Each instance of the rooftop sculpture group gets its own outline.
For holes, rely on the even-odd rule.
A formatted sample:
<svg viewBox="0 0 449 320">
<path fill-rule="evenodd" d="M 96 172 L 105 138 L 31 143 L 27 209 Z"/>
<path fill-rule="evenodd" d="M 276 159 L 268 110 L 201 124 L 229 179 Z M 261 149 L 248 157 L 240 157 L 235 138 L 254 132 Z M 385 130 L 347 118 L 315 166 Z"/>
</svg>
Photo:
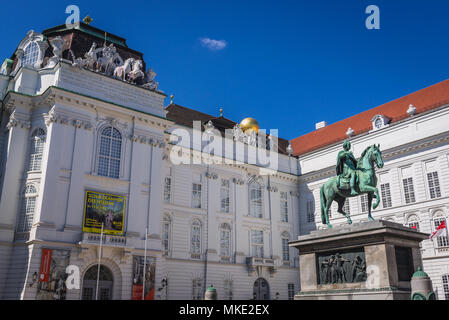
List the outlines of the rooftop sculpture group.
<svg viewBox="0 0 449 320">
<path fill-rule="evenodd" d="M 145 88 L 152 90 L 157 90 L 159 84 L 154 79 L 157 75 L 151 67 L 145 73 L 143 70 L 143 61 L 139 59 L 129 58 L 124 61 L 113 44 L 107 46 L 106 44 L 102 47 L 98 47 L 96 42 L 93 43 L 89 51 L 84 54 L 84 58 L 81 57 L 75 58 L 73 52 L 71 52 L 73 64 L 72 65 L 81 68 L 86 68 L 96 72 L 102 73 L 108 76 L 113 77 L 132 84 L 137 84 Z"/>
</svg>

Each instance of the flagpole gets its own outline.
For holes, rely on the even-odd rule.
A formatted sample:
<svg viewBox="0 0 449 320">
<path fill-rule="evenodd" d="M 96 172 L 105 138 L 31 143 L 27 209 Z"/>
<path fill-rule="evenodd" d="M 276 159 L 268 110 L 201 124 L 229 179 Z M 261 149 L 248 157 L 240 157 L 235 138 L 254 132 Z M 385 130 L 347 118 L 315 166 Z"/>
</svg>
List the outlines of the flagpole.
<svg viewBox="0 0 449 320">
<path fill-rule="evenodd" d="M 96 287 L 96 300 L 98 300 L 98 296 L 99 282 L 100 271 L 101 259 L 102 243 L 103 239 L 103 223 L 102 223 L 100 239 L 99 255 L 98 260 L 97 280 Z"/>
<path fill-rule="evenodd" d="M 144 300 L 145 294 L 145 287 L 146 269 L 146 264 L 147 248 L 147 244 L 148 228 L 146 228 L 145 235 L 145 243 L 144 256 L 143 279 L 142 299 L 143 300 Z"/>
</svg>

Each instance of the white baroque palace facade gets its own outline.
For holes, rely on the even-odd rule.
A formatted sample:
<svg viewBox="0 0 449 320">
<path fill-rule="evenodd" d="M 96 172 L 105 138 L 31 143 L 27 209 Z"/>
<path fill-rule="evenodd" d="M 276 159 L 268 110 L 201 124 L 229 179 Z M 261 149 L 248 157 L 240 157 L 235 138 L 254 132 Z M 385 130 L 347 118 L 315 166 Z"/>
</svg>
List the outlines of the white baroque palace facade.
<svg viewBox="0 0 449 320">
<path fill-rule="evenodd" d="M 170 156 L 176 146 L 171 141 L 172 132 L 181 129 L 195 136 L 192 122 L 190 126 L 182 121 L 192 110 L 172 104 L 164 108 L 165 93 L 159 91 L 153 69 L 144 72 L 142 54 L 127 47 L 124 39 L 104 32 L 82 23 L 73 29 L 61 26 L 46 30 L 42 34 L 30 31 L 22 41 L 11 59 L 5 60 L 0 71 L 0 98 L 2 102 L 0 182 L 0 298 L 8 299 L 142 299 L 142 283 L 146 283 L 144 299 L 202 299 L 206 288 L 211 284 L 217 287 L 219 299 L 290 299 L 299 285 L 297 254 L 287 243 L 298 236 L 298 160 L 285 153 L 275 155 L 279 170 L 267 175 L 257 160 L 252 162 L 250 152 L 240 160 L 223 164 L 202 162 L 202 144 L 180 145 L 179 154 L 187 155 L 191 164 L 174 164 Z M 259 150 L 253 140 L 240 141 L 232 135 L 228 140 L 253 151 Z M 223 122 L 240 135 L 241 129 L 228 119 L 208 116 L 213 123 Z M 232 149 L 228 158 L 239 160 Z M 100 233 L 99 220 L 105 233 Z M 178 120 L 170 120 L 170 112 Z M 189 153 L 196 148 L 200 153 Z"/>
<path fill-rule="evenodd" d="M 159 90 L 152 68 L 146 70 L 142 54 L 127 47 L 126 40 L 82 23 L 73 29 L 60 26 L 38 33 L 30 31 L 20 43 L 11 59 L 6 59 L 0 69 L 0 98 L 2 105 L 0 130 L 0 299 L 141 299 L 144 284 L 144 299 L 203 299 L 206 288 L 211 284 L 217 289 L 219 299 L 291 299 L 299 289 L 298 253 L 288 247 L 288 242 L 321 226 L 319 188 L 335 171 L 336 157 L 344 140 L 350 139 L 356 158 L 369 145 L 380 143 L 385 166 L 377 171 L 383 201 L 373 214 L 376 219 L 388 219 L 430 233 L 449 215 L 449 107 L 449 81 L 444 82 L 331 125 L 320 124 L 315 131 L 289 142 L 271 135 L 260 141 L 254 132 L 222 116 L 215 117 L 172 103 L 164 107 L 165 94 Z M 422 242 L 423 268 L 430 276 L 439 299 L 449 298 L 449 244 L 447 236 Z M 347 207 L 354 221 L 367 219 L 365 198 L 357 197 L 349 200 Z M 331 223 L 335 225 L 347 223 L 333 205 Z M 221 144 L 211 145 L 212 137 L 225 133 Z M 268 161 L 262 161 L 268 152 Z"/>
</svg>

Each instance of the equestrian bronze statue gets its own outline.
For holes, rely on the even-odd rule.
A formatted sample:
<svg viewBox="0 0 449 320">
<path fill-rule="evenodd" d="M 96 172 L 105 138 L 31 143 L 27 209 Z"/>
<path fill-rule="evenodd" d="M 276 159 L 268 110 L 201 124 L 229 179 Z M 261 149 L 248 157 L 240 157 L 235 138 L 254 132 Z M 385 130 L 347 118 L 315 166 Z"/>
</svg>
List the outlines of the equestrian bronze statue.
<svg viewBox="0 0 449 320">
<path fill-rule="evenodd" d="M 338 202 L 338 212 L 344 215 L 347 219 L 348 224 L 353 223 L 349 214 L 343 211 L 343 207 L 347 198 L 367 194 L 368 198 L 368 217 L 370 221 L 374 221 L 371 214 L 371 205 L 374 196 L 376 201 L 372 208 L 376 209 L 380 202 L 379 192 L 377 188 L 377 179 L 375 173 L 375 164 L 379 169 L 384 166 L 380 149 L 380 145 L 373 145 L 366 148 L 357 162 L 350 149 L 351 145 L 349 141 L 345 141 L 343 145 L 344 150 L 340 151 L 337 158 L 337 164 L 336 168 L 337 176 L 329 179 L 320 189 L 321 213 L 322 223 L 327 225 L 329 229 L 333 226 L 329 223 L 328 211 L 333 201 Z"/>
</svg>

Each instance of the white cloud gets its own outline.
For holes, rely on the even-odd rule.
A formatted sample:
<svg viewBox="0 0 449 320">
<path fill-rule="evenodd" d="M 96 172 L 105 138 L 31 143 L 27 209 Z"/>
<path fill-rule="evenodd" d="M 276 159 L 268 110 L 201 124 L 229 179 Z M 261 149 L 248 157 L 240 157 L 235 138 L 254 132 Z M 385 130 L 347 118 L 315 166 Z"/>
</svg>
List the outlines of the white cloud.
<svg viewBox="0 0 449 320">
<path fill-rule="evenodd" d="M 217 51 L 224 49 L 227 45 L 227 42 L 224 40 L 218 40 L 207 38 L 200 38 L 201 43 L 202 45 L 210 50 Z"/>
</svg>

